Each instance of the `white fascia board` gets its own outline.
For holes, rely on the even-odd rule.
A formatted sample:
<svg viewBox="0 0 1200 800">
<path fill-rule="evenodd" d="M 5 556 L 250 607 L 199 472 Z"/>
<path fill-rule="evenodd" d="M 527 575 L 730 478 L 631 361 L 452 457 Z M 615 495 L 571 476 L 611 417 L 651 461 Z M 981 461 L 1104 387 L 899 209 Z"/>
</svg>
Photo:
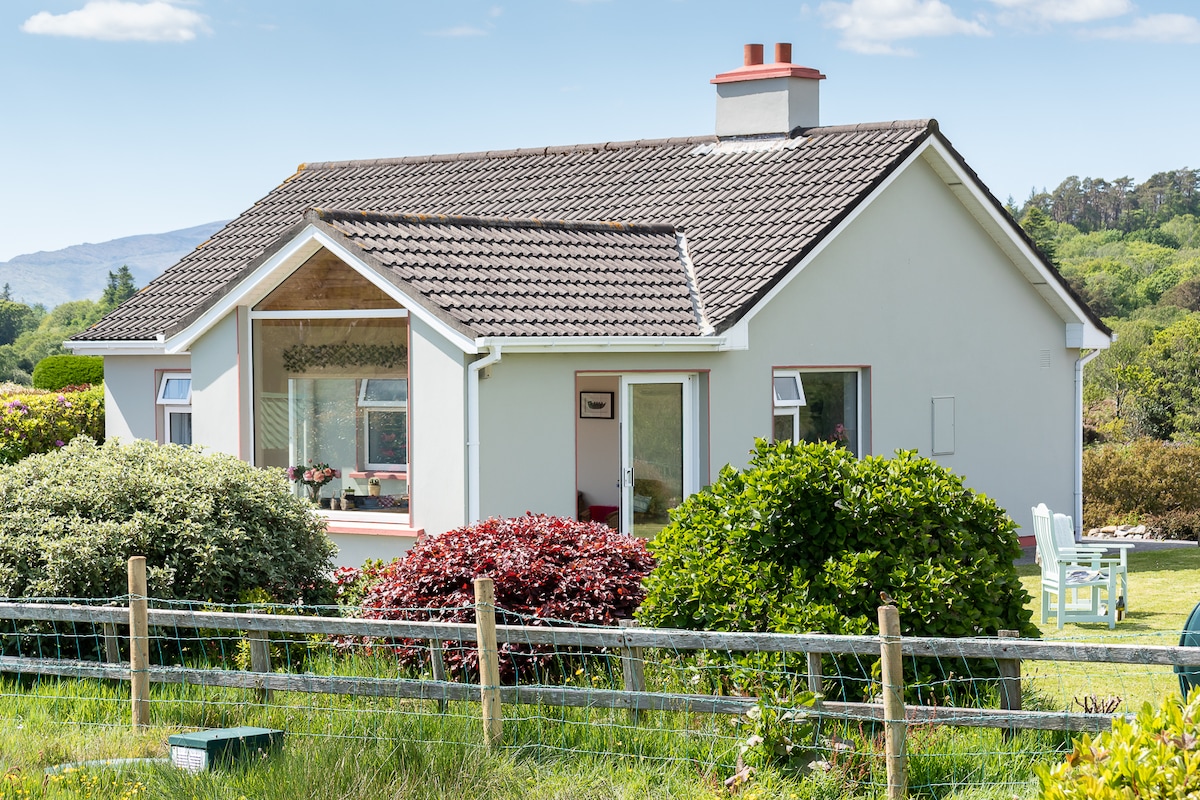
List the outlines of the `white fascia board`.
<svg viewBox="0 0 1200 800">
<path fill-rule="evenodd" d="M 1044 263 L 1042 259 L 1013 228 L 1008 218 L 993 204 L 982 186 L 965 171 L 945 145 L 935 137 L 931 137 L 919 152 L 1017 268 L 1065 323 L 1065 347 L 1107 348 L 1114 340 L 1095 325 L 1077 301 L 1067 291 Z"/>
<path fill-rule="evenodd" d="M 120 355 L 166 355 L 165 344 L 159 342 L 116 340 L 85 340 L 83 341 L 63 341 L 64 348 L 77 355 L 115 356 Z M 189 355 L 185 350 L 181 355 Z"/>
<path fill-rule="evenodd" d="M 893 183 L 895 179 L 921 155 L 928 143 L 933 140 L 932 136 L 926 139 L 926 143 L 911 154 L 895 169 L 831 231 L 825 235 L 809 253 L 798 263 L 744 315 L 727 331 L 729 339 L 742 345 L 741 349 L 749 348 L 749 322 L 789 285 L 804 269 L 814 261 L 833 240 L 854 222 L 862 212 Z"/>
<path fill-rule="evenodd" d="M 357 255 L 314 225 L 310 224 L 300 231 L 278 251 L 246 277 L 196 320 L 166 341 L 166 353 L 175 354 L 189 347 L 193 342 L 239 306 L 257 303 L 321 248 L 327 249 L 387 295 L 405 307 L 412 316 L 420 319 L 465 353 L 474 354 L 478 352 L 473 339 L 452 328 L 413 299 L 381 276 Z"/>
<path fill-rule="evenodd" d="M 650 336 L 529 336 L 525 337 L 482 337 L 475 340 L 476 347 L 481 350 L 498 345 L 502 347 L 505 353 L 520 352 L 555 352 L 559 353 L 580 352 L 710 352 L 726 349 L 725 336 L 664 336 L 660 337 Z"/>
</svg>

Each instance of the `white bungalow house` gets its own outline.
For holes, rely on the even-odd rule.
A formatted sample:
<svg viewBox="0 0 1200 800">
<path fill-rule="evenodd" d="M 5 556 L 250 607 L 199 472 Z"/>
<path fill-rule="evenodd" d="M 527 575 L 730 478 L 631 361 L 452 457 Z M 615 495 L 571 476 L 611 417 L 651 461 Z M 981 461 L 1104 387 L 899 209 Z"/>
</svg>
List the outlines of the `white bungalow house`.
<svg viewBox="0 0 1200 800">
<path fill-rule="evenodd" d="M 773 64 L 752 44 L 742 67 L 717 76 L 716 136 L 304 165 L 259 202 L 69 345 L 75 352 L 105 356 L 107 435 L 194 443 L 271 468 L 327 462 L 342 473 L 325 494 L 381 484 L 375 508 L 324 512 L 345 564 L 399 553 L 421 533 L 436 534 L 491 515 L 590 513 L 632 533 L 648 533 L 665 523 L 667 509 L 714 478 L 724 464 L 744 465 L 755 437 L 840 440 L 858 454 L 888 454 L 901 447 L 934 457 L 1022 518 L 1038 502 L 1079 512 L 1081 367 L 1112 335 L 1033 246 L 931 120 L 821 127 L 818 120 L 819 71 L 792 64 L 789 45 L 777 45 Z"/>
</svg>

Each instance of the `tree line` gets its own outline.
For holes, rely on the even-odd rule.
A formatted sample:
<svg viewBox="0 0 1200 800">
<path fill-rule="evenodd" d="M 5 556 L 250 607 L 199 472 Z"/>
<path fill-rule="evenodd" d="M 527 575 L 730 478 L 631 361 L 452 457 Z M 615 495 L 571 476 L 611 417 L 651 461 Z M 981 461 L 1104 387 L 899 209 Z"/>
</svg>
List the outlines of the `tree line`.
<svg viewBox="0 0 1200 800">
<path fill-rule="evenodd" d="M 1200 444 L 1200 170 L 1186 168 L 1158 173 L 1139 185 L 1127 177 L 1114 180 L 1069 177 L 1052 191 L 1033 192 L 1020 207 L 1009 201 L 1008 210 L 1076 292 L 1118 335 L 1117 341 L 1087 366 L 1084 391 L 1086 428 L 1090 441 L 1127 441 L 1141 437 Z"/>
<path fill-rule="evenodd" d="M 33 370 L 37 363 L 47 356 L 64 353 L 63 342 L 71 336 L 85 330 L 118 305 L 136 292 L 138 288 L 128 267 L 123 265 L 117 272 L 109 271 L 105 289 L 99 301 L 87 299 L 67 302 L 48 310 L 40 304 L 30 305 L 13 300 L 11 287 L 6 283 L 0 291 L 0 381 L 26 385 L 31 383 Z"/>
</svg>

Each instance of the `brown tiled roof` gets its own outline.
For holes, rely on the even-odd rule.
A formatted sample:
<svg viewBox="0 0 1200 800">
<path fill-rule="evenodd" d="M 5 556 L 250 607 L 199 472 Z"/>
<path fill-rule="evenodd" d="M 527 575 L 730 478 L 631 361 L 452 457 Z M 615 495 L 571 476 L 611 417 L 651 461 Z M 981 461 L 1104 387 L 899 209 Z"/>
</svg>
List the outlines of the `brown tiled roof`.
<svg viewBox="0 0 1200 800">
<path fill-rule="evenodd" d="M 425 305 L 442 312 L 474 336 L 669 335 L 684 336 L 701 334 L 703 328 L 676 232 L 671 226 L 419 215 L 393 215 L 340 211 L 317 211 L 306 215 L 311 222 L 322 222 L 350 248 Z"/>
<path fill-rule="evenodd" d="M 175 333 L 229 290 L 232 281 L 303 218 L 309 208 L 395 214 L 424 214 L 671 225 L 684 232 L 709 319 L 719 332 L 732 324 L 936 128 L 933 120 L 808 129 L 787 140 L 732 144 L 705 137 L 307 165 L 76 340 L 146 340 Z"/>
</svg>

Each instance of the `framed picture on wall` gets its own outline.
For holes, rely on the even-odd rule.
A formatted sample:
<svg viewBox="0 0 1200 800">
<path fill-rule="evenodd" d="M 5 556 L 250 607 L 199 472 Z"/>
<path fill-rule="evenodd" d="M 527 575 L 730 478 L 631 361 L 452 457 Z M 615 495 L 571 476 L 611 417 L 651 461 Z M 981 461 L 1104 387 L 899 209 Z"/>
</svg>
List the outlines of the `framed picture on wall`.
<svg viewBox="0 0 1200 800">
<path fill-rule="evenodd" d="M 581 391 L 580 396 L 580 409 L 579 414 L 580 418 L 603 419 L 614 419 L 614 392 L 597 392 Z"/>
</svg>

